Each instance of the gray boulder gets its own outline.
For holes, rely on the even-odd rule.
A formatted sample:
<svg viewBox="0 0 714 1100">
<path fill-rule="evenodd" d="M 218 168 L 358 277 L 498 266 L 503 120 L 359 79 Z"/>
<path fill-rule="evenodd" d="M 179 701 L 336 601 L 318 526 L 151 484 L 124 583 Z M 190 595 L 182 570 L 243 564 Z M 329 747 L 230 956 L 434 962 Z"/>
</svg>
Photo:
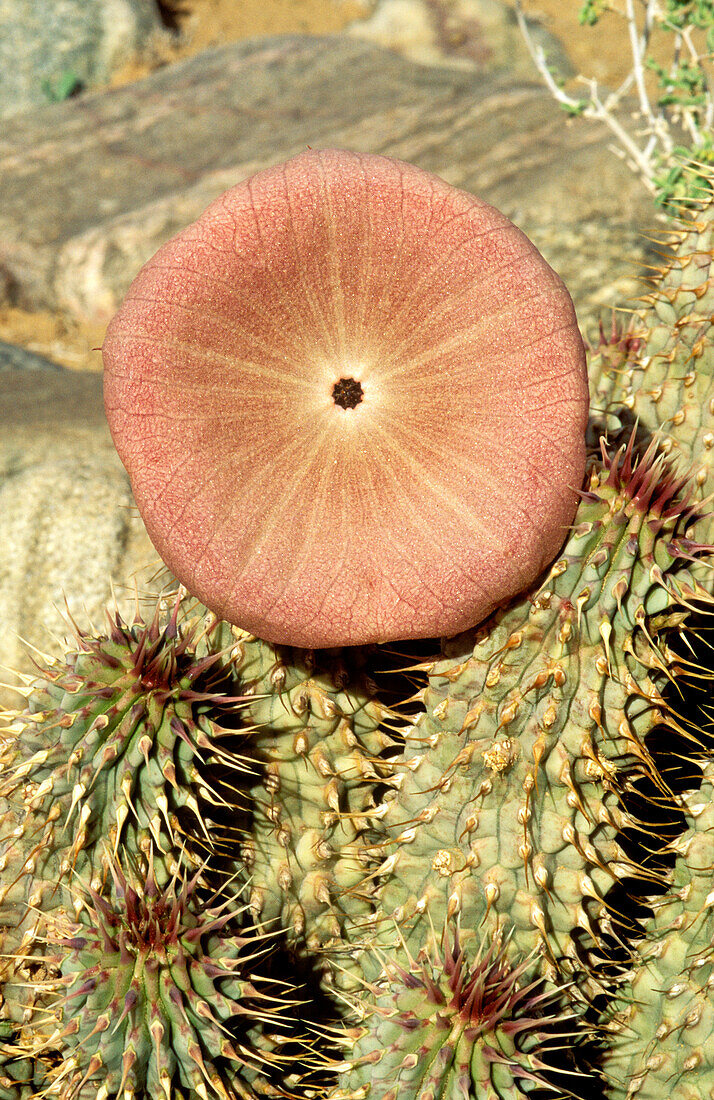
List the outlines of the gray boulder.
<svg viewBox="0 0 714 1100">
<path fill-rule="evenodd" d="M 62 639 L 71 635 L 68 611 L 81 627 L 102 623 L 105 607 L 115 604 L 126 614 L 133 615 L 135 582 L 142 593 L 157 591 L 170 580 L 149 540 L 133 502 L 128 479 L 114 449 L 103 413 L 101 376 L 58 369 L 26 369 L 6 367 L 0 377 L 0 657 L 5 684 L 18 683 L 16 674 L 33 671 L 34 647 L 45 653 L 62 652 Z M 0 702 L 16 705 L 19 697 L 7 686 L 0 687 Z"/>
<path fill-rule="evenodd" d="M 40 355 L 21 347 L 0 340 L 0 372 L 24 370 L 35 371 L 57 371 L 63 369 L 60 365 Z"/>
<path fill-rule="evenodd" d="M 146 48 L 152 36 L 161 32 L 161 21 L 156 0 L 0 0 L 0 118 L 7 118 L 38 105 L 65 99 L 79 89 L 106 84 L 115 70 Z"/>
<path fill-rule="evenodd" d="M 518 26 L 514 9 L 500 0 L 379 0 L 369 18 L 356 20 L 345 29 L 347 34 L 388 48 L 417 63 L 428 65 L 447 65 L 459 68 L 469 68 L 483 74 L 503 70 L 518 78 L 533 78 L 534 65 Z M 532 36 L 561 74 L 569 75 L 572 69 L 561 43 L 536 21 L 529 21 Z"/>
<path fill-rule="evenodd" d="M 563 277 L 583 312 L 617 298 L 644 245 L 640 232 L 653 226 L 650 200 L 624 163 L 609 151 L 610 135 L 601 125 L 567 118 L 540 84 L 447 67 L 426 67 L 371 44 L 346 37 L 285 36 L 248 41 L 210 50 L 126 87 L 89 95 L 19 117 L 0 139 L 0 265 L 18 305 L 59 309 L 77 318 L 100 323 L 110 320 L 136 272 L 164 241 L 195 219 L 216 195 L 252 173 L 310 147 L 338 146 L 396 156 L 415 163 L 492 202 L 524 229 Z"/>
</svg>

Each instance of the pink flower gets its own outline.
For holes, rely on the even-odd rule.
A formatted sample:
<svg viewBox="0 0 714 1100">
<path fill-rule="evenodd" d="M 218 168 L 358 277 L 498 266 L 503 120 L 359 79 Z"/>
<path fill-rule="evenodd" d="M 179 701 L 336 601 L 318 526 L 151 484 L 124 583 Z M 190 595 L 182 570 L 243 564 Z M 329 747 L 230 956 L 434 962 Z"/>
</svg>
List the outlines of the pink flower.
<svg viewBox="0 0 714 1100">
<path fill-rule="evenodd" d="M 584 468 L 588 397 L 584 352 L 570 296 L 530 241 L 495 208 L 411 165 L 380 156 L 325 150 L 307 152 L 238 184 L 210 205 L 198 221 L 169 241 L 138 274 L 104 341 L 106 411 L 116 446 L 131 478 L 136 501 L 158 551 L 179 580 L 217 614 L 272 642 L 318 647 L 453 634 L 478 622 L 496 606 L 528 586 L 560 549 L 574 514 Z"/>
</svg>

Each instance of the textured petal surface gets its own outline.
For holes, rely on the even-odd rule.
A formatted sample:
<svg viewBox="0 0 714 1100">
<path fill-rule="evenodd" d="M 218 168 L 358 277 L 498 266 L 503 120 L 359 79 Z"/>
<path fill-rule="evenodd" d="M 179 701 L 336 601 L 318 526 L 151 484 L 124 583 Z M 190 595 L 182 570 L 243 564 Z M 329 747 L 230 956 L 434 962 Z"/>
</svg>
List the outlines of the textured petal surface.
<svg viewBox="0 0 714 1100">
<path fill-rule="evenodd" d="M 588 398 L 583 348 L 570 298 L 563 284 L 524 235 L 495 209 L 418 168 L 380 156 L 331 150 L 305 153 L 242 182 L 215 201 L 198 221 L 165 245 L 137 276 L 104 341 L 105 401 L 110 428 L 150 535 L 163 559 L 187 588 L 220 615 L 271 641 L 316 647 L 455 633 L 470 626 L 534 579 L 563 543 L 582 478 Z M 343 379 L 360 383 L 361 401 L 348 409 L 335 402 L 332 390 Z"/>
</svg>

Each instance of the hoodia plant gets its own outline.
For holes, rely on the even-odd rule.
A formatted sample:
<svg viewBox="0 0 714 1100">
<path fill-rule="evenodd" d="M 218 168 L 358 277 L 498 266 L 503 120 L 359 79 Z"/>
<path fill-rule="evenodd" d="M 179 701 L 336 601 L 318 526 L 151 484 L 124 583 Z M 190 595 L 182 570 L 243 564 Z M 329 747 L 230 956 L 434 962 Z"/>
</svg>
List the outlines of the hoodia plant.
<svg viewBox="0 0 714 1100">
<path fill-rule="evenodd" d="M 384 158 L 330 151 L 305 153 L 230 190 L 140 272 L 105 341 L 107 415 L 152 539 L 188 592 L 104 633 L 79 632 L 68 653 L 27 686 L 27 707 L 0 726 L 0 1100 L 301 1097 L 323 1100 L 486 1100 L 546 1095 L 708 1097 L 714 1073 L 705 1035 L 711 1000 L 706 877 L 714 861 L 706 812 L 711 745 L 683 700 L 697 671 L 690 621 L 712 603 L 703 469 L 712 410 L 687 403 L 691 376 L 712 377 L 710 206 L 694 211 L 628 331 L 616 329 L 590 352 L 591 424 L 618 433 L 586 446 L 587 389 L 583 350 L 567 291 L 524 236 L 490 206 L 415 168 Z M 681 394 L 685 416 L 656 420 L 659 390 Z"/>
<path fill-rule="evenodd" d="M 241 183 L 214 202 L 197 222 L 167 244 L 141 271 L 109 329 L 103 347 L 107 418 L 150 535 L 173 573 L 214 612 L 272 642 L 311 647 L 340 646 L 455 633 L 471 626 L 534 579 L 562 545 L 582 480 L 587 393 L 583 347 L 568 291 L 526 237 L 497 210 L 416 167 L 379 156 L 310 151 Z"/>
</svg>

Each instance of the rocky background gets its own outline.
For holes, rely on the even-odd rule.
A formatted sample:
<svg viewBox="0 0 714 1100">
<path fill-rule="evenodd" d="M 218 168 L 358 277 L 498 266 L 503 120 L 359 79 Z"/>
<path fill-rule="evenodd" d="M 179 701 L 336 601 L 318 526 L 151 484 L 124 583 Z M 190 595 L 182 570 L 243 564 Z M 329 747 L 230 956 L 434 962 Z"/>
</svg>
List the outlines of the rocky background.
<svg viewBox="0 0 714 1100">
<path fill-rule="evenodd" d="M 55 652 L 67 632 L 67 610 L 82 625 L 99 620 L 112 595 L 126 612 L 137 588 L 157 590 L 168 581 L 133 506 L 128 481 L 112 447 L 102 412 L 100 350 L 104 329 L 141 264 L 169 237 L 193 220 L 216 195 L 247 175 L 309 147 L 336 145 L 405 158 L 492 202 L 524 229 L 570 287 L 585 335 L 593 336 L 602 312 L 631 295 L 656 222 L 650 198 L 610 147 L 606 131 L 583 120 L 569 120 L 540 85 L 507 3 L 492 0 L 55 0 L 0 0 L 0 656 L 8 686 L 32 666 L 33 646 Z M 536 33 L 561 73 L 586 69 L 614 83 L 627 44 L 588 38 L 577 27 L 578 0 L 541 0 Z M 18 695 L 5 686 L 0 697 L 11 703 Z"/>
</svg>

